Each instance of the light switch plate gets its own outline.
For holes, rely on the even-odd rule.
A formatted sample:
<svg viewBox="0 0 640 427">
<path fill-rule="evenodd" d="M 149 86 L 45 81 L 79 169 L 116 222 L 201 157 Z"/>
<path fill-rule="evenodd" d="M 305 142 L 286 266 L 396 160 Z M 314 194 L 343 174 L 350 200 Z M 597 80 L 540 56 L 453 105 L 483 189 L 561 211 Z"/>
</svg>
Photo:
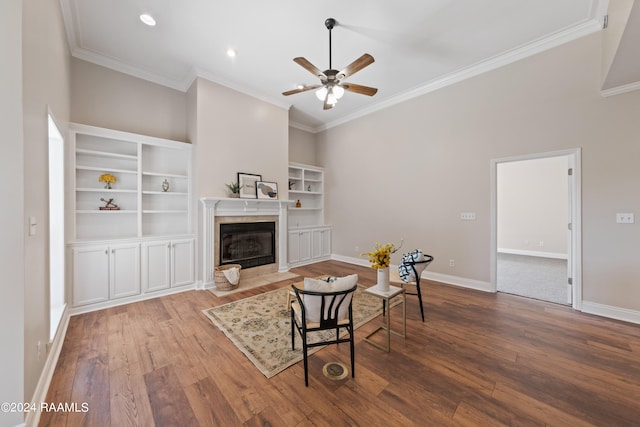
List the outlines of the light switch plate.
<svg viewBox="0 0 640 427">
<path fill-rule="evenodd" d="M 476 220 L 476 213 L 474 212 L 461 212 L 460 215 L 460 219 L 463 220 Z"/>
</svg>

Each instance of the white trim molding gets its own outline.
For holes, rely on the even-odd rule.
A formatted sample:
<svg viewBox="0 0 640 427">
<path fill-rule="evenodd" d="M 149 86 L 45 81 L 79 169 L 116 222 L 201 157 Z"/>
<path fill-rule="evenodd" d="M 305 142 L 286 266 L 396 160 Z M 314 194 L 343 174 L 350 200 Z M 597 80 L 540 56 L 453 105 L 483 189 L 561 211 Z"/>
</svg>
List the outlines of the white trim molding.
<svg viewBox="0 0 640 427">
<path fill-rule="evenodd" d="M 582 312 L 627 322 L 638 324 L 640 324 L 640 311 L 633 310 L 587 301 L 582 301 Z"/>
</svg>

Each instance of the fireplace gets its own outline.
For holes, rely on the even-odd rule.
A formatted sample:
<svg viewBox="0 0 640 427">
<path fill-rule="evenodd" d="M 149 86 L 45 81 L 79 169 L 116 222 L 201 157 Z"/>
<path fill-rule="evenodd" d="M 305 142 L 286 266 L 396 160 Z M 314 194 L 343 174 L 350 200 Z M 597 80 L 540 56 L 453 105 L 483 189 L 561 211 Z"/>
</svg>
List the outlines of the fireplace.
<svg viewBox="0 0 640 427">
<path fill-rule="evenodd" d="M 250 268 L 268 264 L 275 263 L 276 259 L 276 226 L 275 222 L 241 222 L 239 223 L 220 223 L 218 261 L 219 265 L 232 264 L 239 264 L 244 268 Z"/>
<path fill-rule="evenodd" d="M 276 230 L 271 232 L 274 239 L 272 246 L 273 260 L 270 264 L 243 269 L 241 274 L 244 278 L 267 273 L 288 271 L 287 252 L 287 208 L 295 203 L 287 200 L 230 198 L 214 197 L 204 197 L 200 199 L 202 206 L 202 232 L 201 237 L 202 247 L 201 251 L 202 281 L 202 287 L 207 288 L 215 285 L 213 274 L 214 268 L 222 263 L 231 263 L 234 258 L 246 258 L 235 249 L 232 255 L 230 250 L 228 255 L 220 256 L 222 242 L 220 228 L 224 224 L 255 223 L 273 223 Z M 261 239 L 256 239 L 262 244 Z M 251 254 L 248 258 L 255 256 Z"/>
</svg>

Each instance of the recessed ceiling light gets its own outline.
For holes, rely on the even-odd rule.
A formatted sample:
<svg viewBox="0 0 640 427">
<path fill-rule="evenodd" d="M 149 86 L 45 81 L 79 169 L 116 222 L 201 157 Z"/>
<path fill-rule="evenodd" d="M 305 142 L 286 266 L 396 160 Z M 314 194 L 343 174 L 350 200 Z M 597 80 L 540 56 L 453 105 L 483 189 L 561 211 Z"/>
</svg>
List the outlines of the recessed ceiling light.
<svg viewBox="0 0 640 427">
<path fill-rule="evenodd" d="M 156 25 L 156 21 L 155 20 L 151 15 L 147 14 L 141 14 L 140 16 L 140 20 L 145 24 L 149 26 L 154 26 Z"/>
<path fill-rule="evenodd" d="M 237 55 L 237 53 L 234 49 L 230 48 L 229 48 L 226 53 L 228 54 L 226 55 L 233 58 Z"/>
</svg>

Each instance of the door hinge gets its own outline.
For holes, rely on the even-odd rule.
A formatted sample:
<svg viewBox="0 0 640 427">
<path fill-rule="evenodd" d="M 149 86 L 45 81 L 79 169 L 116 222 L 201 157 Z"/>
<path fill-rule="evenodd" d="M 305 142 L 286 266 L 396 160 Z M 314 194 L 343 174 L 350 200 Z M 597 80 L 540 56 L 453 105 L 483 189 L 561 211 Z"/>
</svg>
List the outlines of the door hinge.
<svg viewBox="0 0 640 427">
<path fill-rule="evenodd" d="M 574 169 L 570 168 L 568 170 L 568 175 L 571 176 L 573 175 L 573 170 Z"/>
<path fill-rule="evenodd" d="M 568 278 L 568 285 L 572 285 L 573 283 L 572 278 Z"/>
</svg>

